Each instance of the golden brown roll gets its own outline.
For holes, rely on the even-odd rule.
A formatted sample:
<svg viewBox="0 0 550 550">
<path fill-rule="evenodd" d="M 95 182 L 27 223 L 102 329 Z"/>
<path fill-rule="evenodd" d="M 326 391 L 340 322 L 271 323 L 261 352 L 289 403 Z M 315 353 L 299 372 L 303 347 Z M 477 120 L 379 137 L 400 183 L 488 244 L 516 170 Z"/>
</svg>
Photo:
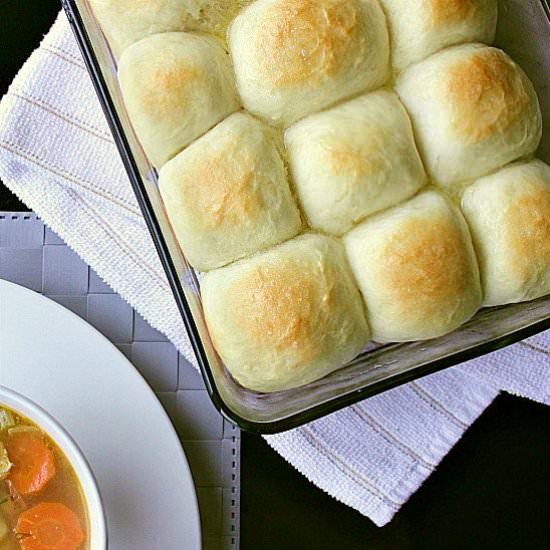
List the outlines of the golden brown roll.
<svg viewBox="0 0 550 550">
<path fill-rule="evenodd" d="M 183 252 L 194 267 L 202 271 L 213 269 L 295 236 L 301 229 L 300 214 L 289 189 L 282 154 L 282 140 L 279 133 L 247 114 L 235 113 L 200 138 L 164 166 L 160 171 L 159 186 L 166 210 Z"/>
<path fill-rule="evenodd" d="M 120 60 L 118 71 L 119 80 L 125 104 L 132 123 L 148 157 L 155 166 L 160 167 L 192 141 L 228 115 L 240 108 L 229 57 L 218 40 L 212 37 L 180 32 L 159 34 L 147 37 L 126 49 Z"/>
<path fill-rule="evenodd" d="M 436 182 L 445 186 L 484 175 L 510 162 L 535 151 L 540 141 L 542 129 L 541 113 L 537 97 L 533 86 L 519 66 L 500 50 L 478 44 L 453 47 L 436 54 L 407 70 L 398 80 L 396 89 L 411 116 L 420 152 L 425 162 L 426 169 Z"/>
<path fill-rule="evenodd" d="M 480 306 L 482 300 L 478 266 L 466 224 L 460 212 L 442 194 L 428 189 L 410 200 L 372 217 L 345 235 L 344 242 L 352 269 L 367 306 L 367 316 L 374 340 L 381 342 L 420 340 L 437 337 L 452 331 L 473 316 Z"/>
<path fill-rule="evenodd" d="M 417 0 L 410 2 L 399 0 L 379 0 L 386 15 L 390 33 L 392 64 L 396 71 L 400 71 L 442 49 L 454 45 L 475 42 L 491 44 L 494 39 L 497 21 L 497 0 Z"/>
<path fill-rule="evenodd" d="M 381 86 L 389 77 L 389 40 L 384 16 L 377 0 L 257 0 L 242 11 L 230 26 L 228 36 L 237 78 L 237 85 L 244 105 L 248 110 L 273 122 L 287 125 L 309 113 L 317 111 L 349 96 Z"/>
<path fill-rule="evenodd" d="M 462 198 L 462 208 L 471 231 L 480 266 L 485 305 L 490 306 L 535 299 L 550 293 L 550 167 L 539 160 L 512 164 L 489 176 L 479 179 L 466 190 Z"/>
<path fill-rule="evenodd" d="M 411 197 L 425 182 L 426 176 L 415 144 L 410 119 L 395 93 L 384 90 L 365 95 L 323 112 L 311 115 L 291 126 L 287 131 L 285 137 L 293 180 L 303 209 L 312 227 L 331 234 L 339 235 L 349 230 L 356 223 L 371 214 Z"/>
<path fill-rule="evenodd" d="M 252 0 L 90 0 L 93 11 L 104 31 L 115 56 L 119 57 L 125 48 L 145 37 L 154 34 L 176 31 L 196 31 L 209 32 L 224 38 L 229 23 L 243 6 L 247 4 Z"/>
<path fill-rule="evenodd" d="M 300 386 L 324 376 L 355 357 L 368 343 L 369 333 L 360 296 L 348 266 L 341 243 L 335 239 L 315 234 L 306 234 L 260 254 L 206 274 L 200 286 L 206 319 L 214 345 L 231 374 L 244 387 L 261 392 L 271 392 Z"/>
</svg>

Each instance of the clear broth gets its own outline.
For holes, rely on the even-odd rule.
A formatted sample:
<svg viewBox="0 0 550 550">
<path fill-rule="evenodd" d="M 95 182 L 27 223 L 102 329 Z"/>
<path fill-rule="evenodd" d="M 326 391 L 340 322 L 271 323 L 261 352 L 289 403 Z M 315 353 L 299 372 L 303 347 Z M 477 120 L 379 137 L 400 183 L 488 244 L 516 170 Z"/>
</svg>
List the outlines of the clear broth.
<svg viewBox="0 0 550 550">
<path fill-rule="evenodd" d="M 50 479 L 44 488 L 35 494 L 14 496 L 10 491 L 9 484 L 10 474 L 4 480 L 0 480 L 0 516 L 7 524 L 9 531 L 8 537 L 0 540 L 0 550 L 20 550 L 21 548 L 15 529 L 19 515 L 26 510 L 41 503 L 62 503 L 75 513 L 78 518 L 81 528 L 84 533 L 84 541 L 78 546 L 78 550 L 89 550 L 89 520 L 83 491 L 74 469 L 62 451 L 48 435 L 38 426 L 30 420 L 8 408 L 0 406 L 0 414 L 4 411 L 14 419 L 14 425 L 3 428 L 0 422 L 0 443 L 7 447 L 10 441 L 20 433 L 23 428 L 27 428 L 38 433 L 43 441 L 53 454 L 56 470 L 54 477 Z M 16 433 L 12 433 L 15 427 Z"/>
</svg>

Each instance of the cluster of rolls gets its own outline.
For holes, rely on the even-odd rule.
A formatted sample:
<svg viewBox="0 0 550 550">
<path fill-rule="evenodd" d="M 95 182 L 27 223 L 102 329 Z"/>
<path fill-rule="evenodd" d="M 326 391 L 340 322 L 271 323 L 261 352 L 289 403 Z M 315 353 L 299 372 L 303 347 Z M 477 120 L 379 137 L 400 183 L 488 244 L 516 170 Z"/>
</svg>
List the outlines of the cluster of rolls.
<svg viewBox="0 0 550 550">
<path fill-rule="evenodd" d="M 483 307 L 534 299 L 550 292 L 550 167 L 532 157 L 541 139 L 542 123 L 536 92 L 521 68 L 504 51 L 491 47 L 497 22 L 497 0 L 269 0 L 243 1 L 221 0 L 91 0 L 119 61 L 120 86 L 130 118 L 149 158 L 160 170 L 160 191 L 175 234 L 190 264 L 206 273 L 200 282 L 205 316 L 216 349 L 235 379 L 245 387 L 264 393 L 304 385 L 340 367 L 362 351 L 369 341 L 394 342 L 434 338 L 454 330 Z"/>
</svg>

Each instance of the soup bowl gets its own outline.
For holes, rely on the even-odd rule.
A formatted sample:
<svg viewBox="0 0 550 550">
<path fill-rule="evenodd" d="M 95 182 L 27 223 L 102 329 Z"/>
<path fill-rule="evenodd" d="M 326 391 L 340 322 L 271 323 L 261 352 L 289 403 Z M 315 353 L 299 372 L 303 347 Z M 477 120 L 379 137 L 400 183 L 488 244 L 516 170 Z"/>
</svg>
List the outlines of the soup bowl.
<svg viewBox="0 0 550 550">
<path fill-rule="evenodd" d="M 5 407 L 35 423 L 57 446 L 65 456 L 72 467 L 80 484 L 88 517 L 89 543 L 89 550 L 107 550 L 107 530 L 104 510 L 97 483 L 90 467 L 82 452 L 71 436 L 60 423 L 41 407 L 26 397 L 12 390 L 0 385 L 0 407 Z"/>
</svg>

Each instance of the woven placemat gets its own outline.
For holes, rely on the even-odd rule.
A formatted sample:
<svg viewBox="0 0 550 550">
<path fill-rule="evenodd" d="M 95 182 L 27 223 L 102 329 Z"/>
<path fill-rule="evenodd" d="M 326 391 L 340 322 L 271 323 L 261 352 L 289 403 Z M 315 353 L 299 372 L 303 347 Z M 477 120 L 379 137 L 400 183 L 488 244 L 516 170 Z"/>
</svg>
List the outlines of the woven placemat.
<svg viewBox="0 0 550 550">
<path fill-rule="evenodd" d="M 123 352 L 148 381 L 170 416 L 180 436 L 194 477 L 200 508 L 205 550 L 235 550 L 239 547 L 240 471 L 240 431 L 220 416 L 211 403 L 199 374 L 163 335 L 150 327 L 136 312 L 104 283 L 57 235 L 52 232 L 32 213 L 0 212 L 0 278 L 16 283 L 45 295 L 66 307 L 93 325 Z"/>
</svg>

